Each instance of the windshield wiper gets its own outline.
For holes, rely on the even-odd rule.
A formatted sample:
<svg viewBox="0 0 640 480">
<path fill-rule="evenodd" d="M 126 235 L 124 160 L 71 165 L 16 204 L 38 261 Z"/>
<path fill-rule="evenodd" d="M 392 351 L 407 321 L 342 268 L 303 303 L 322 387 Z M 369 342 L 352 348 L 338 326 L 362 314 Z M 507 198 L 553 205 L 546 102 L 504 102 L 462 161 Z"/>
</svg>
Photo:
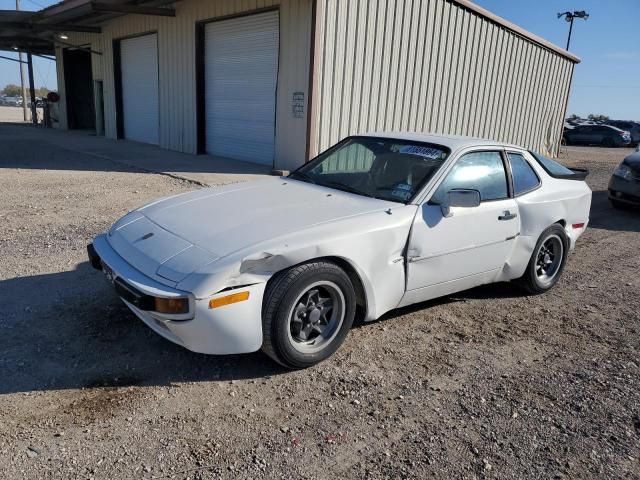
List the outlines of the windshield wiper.
<svg viewBox="0 0 640 480">
<path fill-rule="evenodd" d="M 292 172 L 289 176 L 291 177 L 296 176 L 300 178 L 304 181 L 306 181 L 313 184 L 317 184 L 317 183 L 312 177 L 305 173 L 294 171 L 296 172 Z"/>
<path fill-rule="evenodd" d="M 327 181 L 322 183 L 319 185 L 333 187 L 337 189 L 360 195 L 371 198 L 379 198 L 374 195 L 360 190 L 343 183 L 334 181 Z"/>
</svg>

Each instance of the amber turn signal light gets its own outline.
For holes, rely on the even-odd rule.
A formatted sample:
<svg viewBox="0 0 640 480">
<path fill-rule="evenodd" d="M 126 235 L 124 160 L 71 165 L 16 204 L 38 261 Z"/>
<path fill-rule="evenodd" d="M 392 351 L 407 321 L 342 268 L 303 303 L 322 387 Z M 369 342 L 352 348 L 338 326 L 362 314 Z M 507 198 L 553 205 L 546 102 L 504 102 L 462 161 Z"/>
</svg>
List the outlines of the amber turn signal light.
<svg viewBox="0 0 640 480">
<path fill-rule="evenodd" d="M 248 300 L 250 295 L 250 291 L 241 292 L 210 300 L 209 304 L 209 308 L 213 309 L 218 308 Z"/>
<path fill-rule="evenodd" d="M 157 298 L 156 296 L 155 300 L 154 311 L 165 314 L 185 314 L 189 312 L 189 302 L 187 298 Z"/>
</svg>

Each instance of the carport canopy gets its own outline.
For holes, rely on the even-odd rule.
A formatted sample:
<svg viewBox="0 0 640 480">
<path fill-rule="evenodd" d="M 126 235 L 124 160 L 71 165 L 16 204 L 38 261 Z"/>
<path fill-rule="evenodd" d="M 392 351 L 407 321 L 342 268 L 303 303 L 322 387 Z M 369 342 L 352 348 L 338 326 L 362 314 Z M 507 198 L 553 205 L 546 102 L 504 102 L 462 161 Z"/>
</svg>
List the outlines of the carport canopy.
<svg viewBox="0 0 640 480">
<path fill-rule="evenodd" d="M 27 52 L 38 55 L 55 55 L 55 46 L 83 48 L 64 41 L 62 35 L 66 32 L 78 32 L 101 33 L 101 24 L 113 18 L 128 14 L 171 16 L 175 16 L 175 9 L 167 6 L 175 2 L 165 0 L 143 1 L 135 2 L 124 0 L 105 0 L 101 1 L 81 0 L 66 0 L 35 12 L 7 10 L 0 10 L 0 50 L 17 51 Z"/>
</svg>

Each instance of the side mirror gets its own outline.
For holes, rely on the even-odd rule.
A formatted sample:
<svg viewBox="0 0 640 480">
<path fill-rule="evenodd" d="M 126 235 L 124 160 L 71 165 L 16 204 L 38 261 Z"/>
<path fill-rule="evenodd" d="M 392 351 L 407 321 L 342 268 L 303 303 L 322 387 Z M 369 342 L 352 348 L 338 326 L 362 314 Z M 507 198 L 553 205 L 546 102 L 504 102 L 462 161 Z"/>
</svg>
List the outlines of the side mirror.
<svg viewBox="0 0 640 480">
<path fill-rule="evenodd" d="M 441 206 L 443 216 L 447 218 L 452 216 L 451 207 L 473 208 L 479 206 L 481 202 L 480 192 L 472 189 L 455 189 L 447 192 L 445 200 Z"/>
</svg>

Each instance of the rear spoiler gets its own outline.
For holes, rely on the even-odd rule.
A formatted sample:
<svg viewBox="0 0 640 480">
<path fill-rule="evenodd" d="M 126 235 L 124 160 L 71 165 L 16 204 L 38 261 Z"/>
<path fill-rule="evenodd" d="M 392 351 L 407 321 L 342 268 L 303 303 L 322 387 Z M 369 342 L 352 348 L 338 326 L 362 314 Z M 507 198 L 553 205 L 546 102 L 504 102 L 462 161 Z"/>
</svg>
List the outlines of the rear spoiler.
<svg viewBox="0 0 640 480">
<path fill-rule="evenodd" d="M 573 175 L 559 175 L 555 177 L 558 178 L 562 178 L 570 180 L 575 180 L 584 181 L 587 177 L 589 175 L 589 171 L 588 169 L 580 168 L 572 168 L 568 167 L 573 173 Z"/>
</svg>

